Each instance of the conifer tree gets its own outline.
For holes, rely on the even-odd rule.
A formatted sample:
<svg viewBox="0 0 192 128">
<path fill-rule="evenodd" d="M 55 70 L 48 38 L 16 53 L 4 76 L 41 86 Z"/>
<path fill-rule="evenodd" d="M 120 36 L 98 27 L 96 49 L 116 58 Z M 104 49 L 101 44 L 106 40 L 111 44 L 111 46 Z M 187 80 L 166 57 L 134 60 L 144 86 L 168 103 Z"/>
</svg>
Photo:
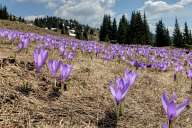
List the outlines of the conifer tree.
<svg viewBox="0 0 192 128">
<path fill-rule="evenodd" d="M 112 35 L 111 39 L 115 41 L 117 40 L 117 28 L 116 19 L 114 17 L 112 28 Z"/>
<path fill-rule="evenodd" d="M 146 33 L 150 30 L 147 29 L 149 29 L 147 24 L 146 17 L 145 15 L 144 17 L 145 19 L 143 19 L 140 12 L 139 11 L 137 12 L 133 12 L 131 18 L 131 42 L 135 44 L 146 44 L 145 41 L 146 43 L 146 39 L 148 39 L 148 35 L 150 35 Z"/>
<path fill-rule="evenodd" d="M 170 40 L 169 33 L 168 29 L 166 29 L 163 22 L 162 21 L 161 19 L 156 25 L 156 34 L 154 46 L 160 47 L 165 46 L 171 45 L 170 44 Z"/>
<path fill-rule="evenodd" d="M 192 34 L 190 29 L 189 34 L 189 45 L 192 45 Z"/>
<path fill-rule="evenodd" d="M 128 21 L 125 16 L 124 14 L 120 20 L 118 30 L 118 43 L 125 43 L 123 44 L 128 43 L 127 41 L 129 40 L 127 39 L 128 33 L 128 24 L 129 26 Z"/>
<path fill-rule="evenodd" d="M 150 37 L 151 39 L 150 35 L 149 26 L 147 21 L 145 11 L 144 13 L 143 21 L 144 33 L 144 39 L 143 37 L 144 44 L 150 44 L 151 40 Z"/>
<path fill-rule="evenodd" d="M 104 15 L 103 22 L 100 28 L 100 41 L 105 41 L 106 39 L 106 37 L 110 40 L 112 36 L 112 32 L 111 19 L 110 15 Z"/>
<path fill-rule="evenodd" d="M 171 44 L 171 43 L 168 27 L 165 31 L 165 41 L 164 45 L 166 46 L 170 46 Z"/>
<path fill-rule="evenodd" d="M 186 27 L 184 27 L 183 40 L 184 45 L 185 44 L 189 44 L 190 42 L 190 37 L 187 23 L 186 21 L 184 25 Z"/>
<path fill-rule="evenodd" d="M 182 33 L 180 31 L 179 25 L 176 17 L 175 24 L 175 28 L 173 34 L 173 45 L 177 47 L 183 47 L 184 46 L 182 37 Z"/>
</svg>

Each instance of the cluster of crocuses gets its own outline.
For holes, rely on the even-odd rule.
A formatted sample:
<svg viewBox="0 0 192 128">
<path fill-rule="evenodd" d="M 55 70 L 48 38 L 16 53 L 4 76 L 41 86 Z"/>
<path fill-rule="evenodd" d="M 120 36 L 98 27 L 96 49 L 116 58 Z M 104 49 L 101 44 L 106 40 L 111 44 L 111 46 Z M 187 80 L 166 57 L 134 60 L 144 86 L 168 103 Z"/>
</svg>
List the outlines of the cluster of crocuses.
<svg viewBox="0 0 192 128">
<path fill-rule="evenodd" d="M 185 49 L 178 49 L 160 48 L 156 48 L 148 46 L 121 45 L 117 44 L 104 44 L 94 41 L 84 41 L 73 39 L 64 38 L 55 36 L 47 35 L 43 36 L 35 33 L 27 33 L 6 29 L 0 29 L 0 37 L 9 40 L 7 41 L 15 42 L 16 39 L 19 39 L 19 42 L 17 46 L 18 50 L 27 49 L 31 41 L 37 42 L 37 47 L 39 46 L 48 49 L 58 49 L 60 55 L 62 56 L 69 62 L 73 61 L 78 51 L 86 55 L 89 54 L 92 59 L 92 54 L 95 54 L 97 58 L 109 61 L 117 60 L 121 60 L 123 62 L 130 64 L 134 66 L 138 69 L 143 69 L 148 68 L 153 69 L 158 71 L 162 71 L 167 72 L 165 71 L 172 70 L 177 64 L 177 68 L 182 67 L 186 67 L 182 70 L 190 73 L 189 69 L 192 69 L 192 52 Z M 173 77 L 175 81 L 177 74 L 181 71 L 176 71 L 173 70 L 174 74 Z"/>
<path fill-rule="evenodd" d="M 18 50 L 26 49 L 27 48 L 29 43 L 30 43 L 30 41 L 28 37 L 22 37 L 20 40 L 20 41 L 17 47 Z"/>
<path fill-rule="evenodd" d="M 120 60 L 123 62 L 130 64 L 136 67 L 136 69 L 145 69 L 147 68 L 159 71 L 165 71 L 171 70 L 175 68 L 184 67 L 183 71 L 190 72 L 189 69 L 192 69 L 192 52 L 185 49 L 156 48 L 148 46 L 142 46 L 111 44 L 104 44 L 94 41 L 84 41 L 73 39 L 64 38 L 55 36 L 47 35 L 43 36 L 35 33 L 27 33 L 6 29 L 0 29 L 0 37 L 16 43 L 15 39 L 19 39 L 19 42 L 17 46 L 18 50 L 19 51 L 23 49 L 27 49 L 31 41 L 37 42 L 37 47 L 42 47 L 46 49 L 58 49 L 60 55 L 65 58 L 68 62 L 72 62 L 76 55 L 78 51 L 86 55 L 88 54 L 91 58 L 94 53 L 98 59 L 108 60 L 106 61 Z M 174 74 L 173 77 L 175 81 L 177 74 L 181 74 L 177 70 L 173 70 Z M 187 75 L 188 77 L 188 72 Z"/>
<path fill-rule="evenodd" d="M 72 68 L 72 66 L 67 64 L 63 64 L 61 61 L 57 60 L 49 60 L 48 62 L 48 66 L 51 76 L 55 78 L 56 79 L 63 81 L 67 80 L 71 72 Z M 36 48 L 34 51 L 34 61 L 35 65 L 36 73 L 40 73 L 42 69 L 45 64 L 48 57 L 48 51 L 42 48 Z M 59 77 L 56 76 L 58 69 L 60 69 L 60 73 Z"/>
<path fill-rule="evenodd" d="M 164 48 L 155 48 L 143 46 L 136 46 L 138 47 L 132 46 L 124 46 L 115 44 L 107 45 L 102 44 L 94 41 L 81 41 L 73 39 L 70 39 L 53 36 L 47 35 L 43 36 L 33 33 L 26 33 L 5 29 L 1 29 L 0 32 L 0 36 L 3 37 L 11 39 L 16 39 L 14 38 L 19 37 L 21 43 L 19 43 L 19 48 L 25 47 L 27 43 L 28 42 L 32 40 L 35 41 L 40 42 L 44 42 L 44 47 L 52 49 L 53 48 L 58 48 L 63 45 L 66 45 L 65 49 L 68 47 L 70 49 L 74 52 L 79 49 L 80 50 L 84 53 L 86 53 L 85 52 L 89 54 L 94 53 L 97 55 L 101 54 L 101 57 L 111 55 L 110 60 L 116 59 L 120 59 L 123 61 L 127 61 L 128 58 L 137 59 L 136 57 L 142 56 L 142 58 L 146 58 L 148 61 L 136 60 L 141 62 L 138 63 L 142 63 L 139 65 L 147 65 L 150 63 L 154 64 L 152 63 L 154 62 L 150 62 L 151 58 L 153 58 L 153 61 L 157 63 L 161 62 L 163 64 L 159 65 L 153 66 L 161 69 L 164 65 L 168 66 L 162 62 L 169 61 L 175 61 L 171 59 L 168 57 L 176 58 L 177 60 L 184 56 L 186 56 L 185 51 L 187 50 L 171 50 Z"/>
<path fill-rule="evenodd" d="M 159 71 L 166 71 L 174 69 L 174 80 L 179 79 L 178 74 L 184 71 L 186 72 L 186 76 L 190 79 L 192 79 L 192 52 L 185 49 L 156 48 L 148 46 L 142 46 L 111 44 L 104 44 L 94 41 L 83 41 L 77 40 L 48 35 L 43 36 L 35 33 L 26 33 L 13 30 L 5 29 L 0 29 L 0 38 L 6 39 L 7 41 L 17 43 L 17 38 L 19 41 L 17 48 L 18 50 L 27 49 L 29 45 L 32 41 L 36 42 L 37 47 L 34 51 L 34 58 L 35 66 L 37 74 L 40 73 L 48 58 L 48 50 L 56 49 L 60 52 L 58 54 L 60 55 L 70 62 L 74 59 L 77 52 L 79 51 L 86 56 L 88 54 L 92 59 L 92 54 L 96 55 L 97 59 L 101 59 L 109 61 L 118 60 L 136 67 L 136 69 L 143 69 L 148 68 L 153 69 Z M 110 89 L 115 99 L 117 106 L 122 106 L 123 100 L 129 89 L 133 84 L 136 78 L 137 74 L 132 71 L 126 70 L 124 76 L 121 78 L 117 78 L 115 84 L 110 83 Z M 65 64 L 58 60 L 48 60 L 48 67 L 50 71 L 52 77 L 62 80 L 67 80 L 71 71 L 71 65 Z M 188 102 L 184 102 L 184 103 L 180 105 L 182 109 L 178 108 L 174 99 L 174 98 L 169 101 L 164 98 L 163 104 L 167 114 L 176 117 L 181 110 L 183 110 Z M 172 120 L 167 123 L 171 126 L 172 124 Z M 59 76 L 56 75 L 60 68 Z M 166 127 L 167 125 L 163 125 Z"/>
<path fill-rule="evenodd" d="M 113 97 L 114 97 L 116 105 L 116 114 L 117 118 L 121 115 L 122 115 L 124 111 L 124 107 L 123 100 L 125 99 L 126 93 L 127 95 L 129 88 L 134 84 L 136 77 L 137 79 L 137 74 L 134 72 L 127 69 L 126 69 L 123 77 L 121 78 L 117 78 L 115 84 L 114 84 L 111 82 L 110 81 L 109 87 Z M 162 128 L 174 128 L 174 122 L 173 122 L 181 113 L 185 109 L 188 104 L 189 106 L 189 99 L 186 99 L 182 102 L 184 103 L 178 104 L 176 103 L 177 97 L 175 92 L 174 92 L 172 97 L 169 101 L 168 94 L 168 92 L 166 91 L 164 91 L 162 96 L 161 98 L 163 107 L 166 115 L 168 119 L 168 122 L 162 125 Z"/>
</svg>

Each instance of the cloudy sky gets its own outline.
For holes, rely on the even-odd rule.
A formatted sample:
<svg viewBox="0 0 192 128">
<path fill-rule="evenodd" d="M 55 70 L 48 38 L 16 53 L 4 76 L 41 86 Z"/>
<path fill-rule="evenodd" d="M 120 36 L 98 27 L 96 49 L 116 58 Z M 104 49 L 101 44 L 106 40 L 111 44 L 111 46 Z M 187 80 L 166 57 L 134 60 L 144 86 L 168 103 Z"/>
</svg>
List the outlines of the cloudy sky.
<svg viewBox="0 0 192 128">
<path fill-rule="evenodd" d="M 4 5 L 6 5 L 11 12 L 18 16 L 22 16 L 28 19 L 33 19 L 36 17 L 40 17 L 48 15 L 51 16 L 57 16 L 65 18 L 74 18 L 84 24 L 88 24 L 92 26 L 97 27 L 101 24 L 102 18 L 104 14 L 111 14 L 112 17 L 120 18 L 123 13 L 130 19 L 131 11 L 136 10 L 145 10 L 150 26 L 151 31 L 154 31 L 156 22 L 161 18 L 172 33 L 174 25 L 175 19 L 176 16 L 178 19 L 181 27 L 183 27 L 184 22 L 187 21 L 190 28 L 192 28 L 192 0 L 1 0 Z"/>
</svg>

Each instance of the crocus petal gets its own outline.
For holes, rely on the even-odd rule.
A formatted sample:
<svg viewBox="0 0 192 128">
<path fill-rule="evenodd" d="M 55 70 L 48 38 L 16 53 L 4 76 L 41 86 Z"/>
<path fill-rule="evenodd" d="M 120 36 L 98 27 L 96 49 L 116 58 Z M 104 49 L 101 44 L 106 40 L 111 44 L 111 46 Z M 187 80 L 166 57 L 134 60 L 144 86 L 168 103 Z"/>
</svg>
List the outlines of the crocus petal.
<svg viewBox="0 0 192 128">
<path fill-rule="evenodd" d="M 184 110 L 187 105 L 189 105 L 189 99 L 184 99 L 186 100 L 182 103 L 176 106 L 176 116 L 177 116 Z"/>
<path fill-rule="evenodd" d="M 167 124 L 163 124 L 162 127 L 163 128 L 168 128 L 168 125 Z"/>
<path fill-rule="evenodd" d="M 131 72 L 130 75 L 130 86 L 133 85 L 134 82 L 137 76 L 137 74 L 133 72 Z"/>
<path fill-rule="evenodd" d="M 175 101 L 171 101 L 171 102 L 168 106 L 168 116 L 169 120 L 173 121 L 172 120 L 176 117 L 176 106 L 174 102 Z"/>
<path fill-rule="evenodd" d="M 52 76 L 54 77 L 56 74 L 60 65 L 60 61 L 54 60 L 49 60 L 48 65 L 48 67 Z"/>
<path fill-rule="evenodd" d="M 122 94 L 123 93 L 119 90 L 117 90 L 116 93 L 115 100 L 116 98 L 116 103 L 119 104 L 120 104 L 123 99 Z"/>
<path fill-rule="evenodd" d="M 165 90 L 161 98 L 163 106 L 164 109 L 167 114 L 168 103 L 169 104 L 167 93 Z"/>
<path fill-rule="evenodd" d="M 132 86 L 137 76 L 137 74 L 132 71 L 128 71 L 127 68 L 124 75 L 124 80 L 128 82 L 126 83 L 130 85 L 128 86 Z"/>
<path fill-rule="evenodd" d="M 40 49 L 40 53 L 39 54 L 39 49 L 35 49 L 34 52 L 34 59 L 36 70 L 36 72 L 40 72 L 41 69 L 45 63 L 45 62 L 48 57 L 48 52 L 43 49 Z"/>
<path fill-rule="evenodd" d="M 65 80 L 68 79 L 69 76 L 72 69 L 72 66 L 67 64 L 61 64 L 60 68 L 61 66 L 60 71 L 61 75 L 60 73 L 60 78 L 61 80 Z"/>
<path fill-rule="evenodd" d="M 43 49 L 40 50 L 41 62 L 40 62 L 42 66 L 45 62 L 45 61 L 48 57 L 48 51 L 46 51 Z"/>
<path fill-rule="evenodd" d="M 116 98 L 116 94 L 114 85 L 112 85 L 112 82 L 110 82 L 109 87 L 111 92 L 114 98 L 115 96 Z"/>
<path fill-rule="evenodd" d="M 17 45 L 17 49 L 20 50 L 23 48 L 23 43 L 21 42 Z"/>
<path fill-rule="evenodd" d="M 34 52 L 34 61 L 37 65 L 38 59 L 38 49 L 35 49 Z"/>
<path fill-rule="evenodd" d="M 123 89 L 122 94 L 122 98 L 124 98 L 127 93 L 129 89 L 128 86 L 125 86 Z"/>
<path fill-rule="evenodd" d="M 116 84 L 118 88 L 122 90 L 124 87 L 124 83 L 123 79 L 119 78 L 116 79 Z"/>
</svg>

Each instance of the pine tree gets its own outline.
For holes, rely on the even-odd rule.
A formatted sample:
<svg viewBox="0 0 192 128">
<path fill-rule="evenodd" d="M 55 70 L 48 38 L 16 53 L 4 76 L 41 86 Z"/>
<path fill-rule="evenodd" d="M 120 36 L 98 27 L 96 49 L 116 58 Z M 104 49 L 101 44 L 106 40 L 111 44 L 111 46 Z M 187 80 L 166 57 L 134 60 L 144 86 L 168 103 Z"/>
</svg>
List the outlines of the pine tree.
<svg viewBox="0 0 192 128">
<path fill-rule="evenodd" d="M 128 31 L 128 21 L 125 16 L 124 14 L 120 20 L 118 30 L 118 43 L 124 43 L 124 44 L 129 42 L 126 41 L 128 41 L 127 37 Z"/>
<path fill-rule="evenodd" d="M 2 8 L 2 4 L 0 4 L 0 19 L 2 19 L 3 13 Z"/>
<path fill-rule="evenodd" d="M 182 33 L 180 31 L 179 25 L 176 17 L 175 23 L 175 27 L 173 35 L 173 42 L 174 46 L 179 47 L 183 47 L 184 46 L 182 37 Z"/>
<path fill-rule="evenodd" d="M 168 27 L 165 31 L 165 41 L 164 45 L 166 46 L 170 46 L 171 45 L 169 32 Z"/>
<path fill-rule="evenodd" d="M 190 37 L 187 23 L 186 21 L 184 25 L 185 26 L 183 36 L 183 43 L 185 44 L 189 44 L 190 42 Z"/>
<path fill-rule="evenodd" d="M 151 40 L 150 37 L 151 39 L 150 35 L 149 26 L 147 21 L 145 11 L 144 13 L 143 23 L 144 31 L 144 39 L 143 37 L 144 44 L 150 44 Z"/>
<path fill-rule="evenodd" d="M 145 41 L 144 41 L 147 35 L 145 35 L 145 31 L 149 31 L 146 29 L 148 29 L 147 27 L 147 22 L 145 18 L 145 24 L 146 26 L 144 26 L 144 22 L 142 18 L 141 14 L 138 10 L 138 12 L 133 12 L 131 18 L 131 22 L 130 27 L 131 25 L 131 32 L 130 30 L 131 34 L 131 42 L 135 44 L 145 44 Z"/>
<path fill-rule="evenodd" d="M 156 25 L 156 34 L 154 46 L 160 47 L 165 46 L 171 45 L 170 44 L 170 40 L 169 33 L 168 29 L 166 29 L 161 19 Z"/>
<path fill-rule="evenodd" d="M 8 19 L 9 18 L 9 14 L 7 10 L 7 7 L 5 6 L 0 5 L 0 19 Z"/>
<path fill-rule="evenodd" d="M 109 40 L 112 38 L 112 32 L 111 19 L 110 15 L 104 15 L 103 22 L 100 28 L 100 41 L 105 41 L 106 40 L 106 36 Z"/>
<path fill-rule="evenodd" d="M 114 17 L 112 28 L 112 35 L 111 39 L 115 41 L 117 40 L 117 28 L 116 19 Z"/>
<path fill-rule="evenodd" d="M 192 45 L 192 34 L 190 29 L 189 34 L 189 45 Z"/>
<path fill-rule="evenodd" d="M 82 32 L 82 26 L 78 25 L 75 31 L 76 37 L 78 39 L 83 39 Z"/>
<path fill-rule="evenodd" d="M 135 11 L 133 11 L 131 17 L 130 24 L 130 28 L 131 32 L 130 30 L 130 36 L 131 38 L 130 39 L 132 43 L 135 43 L 136 34 L 135 30 L 136 32 L 136 15 Z"/>
</svg>

